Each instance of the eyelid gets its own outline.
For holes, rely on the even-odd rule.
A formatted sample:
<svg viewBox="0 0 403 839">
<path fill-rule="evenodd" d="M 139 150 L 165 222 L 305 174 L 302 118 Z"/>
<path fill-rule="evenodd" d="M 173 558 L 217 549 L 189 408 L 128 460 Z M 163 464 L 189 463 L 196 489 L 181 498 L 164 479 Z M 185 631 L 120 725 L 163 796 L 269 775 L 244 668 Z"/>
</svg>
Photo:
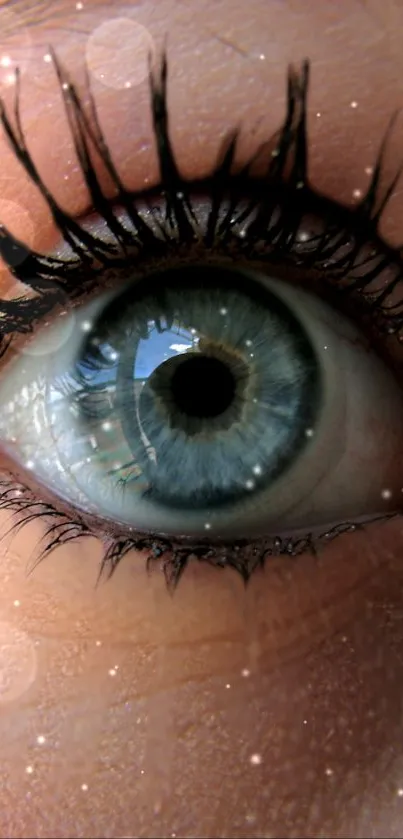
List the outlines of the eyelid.
<svg viewBox="0 0 403 839">
<path fill-rule="evenodd" d="M 87 190 L 79 167 L 76 162 L 71 135 L 64 114 L 62 100 L 53 67 L 38 56 L 33 60 L 35 78 L 22 77 L 22 116 L 28 144 L 51 191 L 70 214 L 78 218 L 89 210 Z M 151 186 L 159 181 L 157 159 L 153 143 L 147 82 L 129 90 L 118 90 L 95 83 L 94 94 L 102 125 L 119 170 L 129 190 L 137 190 L 143 185 Z M 183 78 L 177 76 L 170 84 L 170 108 L 175 137 L 175 149 L 180 160 L 186 167 L 185 175 L 189 180 L 206 175 L 214 163 L 220 138 L 214 128 L 218 117 L 222 137 L 222 118 L 215 110 L 218 105 L 205 63 L 200 63 L 202 71 L 200 85 L 203 89 L 204 115 L 196 120 L 192 148 L 189 153 L 188 112 L 195 105 L 188 98 Z M 3 201 L 13 201 L 29 211 L 35 231 L 35 247 L 42 251 L 52 248 L 58 240 L 58 233 L 51 222 L 46 205 L 16 160 L 0 130 L 0 159 L 4 174 L 0 179 L 0 194 Z M 269 99 L 261 98 L 257 105 L 251 100 L 248 82 L 253 72 L 257 84 L 265 78 L 263 63 L 250 60 L 236 82 L 246 87 L 240 98 L 243 104 L 239 116 L 246 128 L 256 124 L 256 118 L 264 123 L 263 128 L 255 134 L 245 131 L 239 163 L 250 159 L 254 144 L 258 145 L 260 137 L 266 138 L 277 129 L 283 107 L 283 72 L 274 78 Z M 62 21 L 60 41 L 62 60 L 68 71 L 74 69 L 74 79 L 78 78 L 80 91 L 82 87 L 83 53 L 80 47 L 65 46 Z M 233 67 L 231 58 L 223 65 L 221 53 L 217 52 L 217 63 L 221 61 L 220 78 L 226 82 L 226 111 L 229 115 L 228 131 L 234 127 L 231 99 L 236 96 L 229 77 Z M 315 181 L 321 189 L 326 176 L 325 150 L 330 138 L 323 131 L 323 126 L 332 129 L 329 115 L 321 124 L 320 156 L 322 160 L 322 172 L 313 159 Z M 21 219 L 12 218 L 0 200 L 0 219 L 14 235 L 24 240 L 27 228 L 23 213 Z M 30 33 L 35 44 L 43 43 L 43 31 L 40 27 Z M 343 159 L 343 128 L 339 126 L 338 162 Z M 0 91 L 7 104 L 12 105 L 13 91 L 10 87 Z M 101 179 L 106 196 L 112 197 L 113 191 L 107 178 Z M 52 44 L 58 49 L 57 32 L 52 37 Z M 357 173 L 356 186 L 363 174 Z M 349 137 L 344 136 L 344 144 L 348 145 Z M 346 112 L 351 127 L 351 113 Z M 63 172 L 68 175 L 68 180 L 60 176 Z M 49 167 L 49 153 L 53 163 Z"/>
</svg>

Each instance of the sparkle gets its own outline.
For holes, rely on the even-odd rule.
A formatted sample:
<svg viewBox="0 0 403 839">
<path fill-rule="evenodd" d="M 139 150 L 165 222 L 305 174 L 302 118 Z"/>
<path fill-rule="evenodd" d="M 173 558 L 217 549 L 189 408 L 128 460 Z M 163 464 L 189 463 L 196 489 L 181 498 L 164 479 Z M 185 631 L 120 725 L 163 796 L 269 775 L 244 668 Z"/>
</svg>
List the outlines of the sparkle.
<svg viewBox="0 0 403 839">
<path fill-rule="evenodd" d="M 314 435 L 312 434 L 314 433 L 312 428 L 307 428 L 305 432 L 305 435 L 310 438 Z"/>
<path fill-rule="evenodd" d="M 19 607 L 20 605 L 20 601 L 18 600 L 14 600 L 13 604 L 15 607 Z"/>
<path fill-rule="evenodd" d="M 25 465 L 27 469 L 32 470 L 34 467 L 34 461 L 30 460 L 26 461 Z"/>
<path fill-rule="evenodd" d="M 110 668 L 108 672 L 111 677 L 112 677 L 116 676 L 117 672 L 117 669 L 115 668 Z"/>
<path fill-rule="evenodd" d="M 102 644 L 103 643 L 99 640 L 98 640 L 95 642 L 97 647 L 100 647 Z"/>
<path fill-rule="evenodd" d="M 230 689 L 231 687 L 231 686 L 228 682 L 225 687 L 227 688 L 225 689 Z"/>
<path fill-rule="evenodd" d="M 259 57 L 260 60 L 265 60 L 266 58 L 265 54 L 260 54 Z"/>
<path fill-rule="evenodd" d="M 245 342 L 245 343 L 247 347 L 251 347 L 252 345 L 252 341 L 249 339 L 248 338 Z"/>
<path fill-rule="evenodd" d="M 132 83 L 130 81 L 126 81 L 124 84 L 124 88 L 126 89 L 130 89 L 132 87 Z"/>
<path fill-rule="evenodd" d="M 396 793 L 398 797 L 403 797 L 403 788 L 399 788 Z"/>
<path fill-rule="evenodd" d="M 101 426 L 103 431 L 105 431 L 107 432 L 112 430 L 112 423 L 109 421 L 104 421 Z"/>
<path fill-rule="evenodd" d="M 43 745 L 45 743 L 46 739 L 44 736 L 45 735 L 38 735 L 37 738 L 37 742 L 39 745 Z"/>
<path fill-rule="evenodd" d="M 352 194 L 355 199 L 358 199 L 362 197 L 362 190 L 358 189 L 354 189 Z"/>
<path fill-rule="evenodd" d="M 220 314 L 224 316 L 227 315 L 228 311 L 227 309 L 223 307 L 223 308 L 220 309 Z"/>
<path fill-rule="evenodd" d="M 28 765 L 25 770 L 27 774 L 32 774 L 34 771 L 34 769 L 32 765 Z"/>
<path fill-rule="evenodd" d="M 358 106 L 358 102 L 356 100 L 352 100 L 354 101 L 351 101 L 350 106 L 351 108 L 356 109 Z"/>
<path fill-rule="evenodd" d="M 211 529 L 211 524 L 208 522 L 206 522 L 204 526 L 205 529 L 207 530 Z"/>
<path fill-rule="evenodd" d="M 253 466 L 252 471 L 255 475 L 261 475 L 262 473 L 262 467 L 258 464 L 257 464 Z"/>
<path fill-rule="evenodd" d="M 325 770 L 325 774 L 330 777 L 331 776 L 333 775 L 333 770 L 329 767 L 328 766 Z"/>
<path fill-rule="evenodd" d="M 249 677 L 250 673 L 250 670 L 246 668 L 243 668 L 241 672 L 241 675 L 245 678 Z"/>
<path fill-rule="evenodd" d="M 85 783 L 84 782 L 81 786 L 81 790 L 84 791 L 88 791 L 88 785 Z"/>
<path fill-rule="evenodd" d="M 317 112 L 316 115 L 317 118 L 320 118 L 321 116 L 321 112 Z"/>
<path fill-rule="evenodd" d="M 79 11 L 83 9 L 83 3 L 81 2 L 77 2 L 75 7 L 77 11 Z"/>
<path fill-rule="evenodd" d="M 309 237 L 309 233 L 306 231 L 302 231 L 296 235 L 299 242 L 304 242 L 308 241 Z"/>
<path fill-rule="evenodd" d="M 390 489 L 389 489 L 386 488 L 381 491 L 381 495 L 382 499 L 387 500 L 388 500 L 392 497 L 392 493 Z"/>
<path fill-rule="evenodd" d="M 260 765 L 262 762 L 262 757 L 260 754 L 256 753 L 254 754 L 252 754 L 250 758 L 250 763 L 253 765 Z"/>
<path fill-rule="evenodd" d="M 44 55 L 43 59 L 45 62 L 46 63 L 50 63 L 52 62 L 52 58 L 51 54 L 48 54 L 48 53 Z"/>
<path fill-rule="evenodd" d="M 365 174 L 370 175 L 372 175 L 374 170 L 372 166 L 367 166 L 369 167 L 365 167 Z"/>
<path fill-rule="evenodd" d="M 69 84 L 67 82 L 63 82 L 65 83 L 62 83 L 62 89 L 66 91 L 69 90 Z"/>
<path fill-rule="evenodd" d="M 11 66 L 12 62 L 11 58 L 9 56 L 5 55 L 0 59 L 0 65 L 5 68 Z"/>
<path fill-rule="evenodd" d="M 255 486 L 255 482 L 253 480 L 249 479 L 245 482 L 245 485 L 248 490 L 252 490 Z"/>
<path fill-rule="evenodd" d="M 90 321 L 84 320 L 81 325 L 81 329 L 85 332 L 89 332 L 90 331 L 92 327 L 92 323 Z"/>
</svg>

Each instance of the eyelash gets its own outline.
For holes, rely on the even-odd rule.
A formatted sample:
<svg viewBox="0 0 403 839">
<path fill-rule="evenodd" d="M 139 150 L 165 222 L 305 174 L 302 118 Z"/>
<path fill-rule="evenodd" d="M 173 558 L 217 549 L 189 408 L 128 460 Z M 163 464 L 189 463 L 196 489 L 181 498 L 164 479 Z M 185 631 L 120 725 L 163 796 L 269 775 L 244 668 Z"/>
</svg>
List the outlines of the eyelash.
<svg viewBox="0 0 403 839">
<path fill-rule="evenodd" d="M 5 356 L 16 333 L 26 334 L 68 297 L 73 305 L 101 284 L 105 270 L 112 268 L 118 275 L 126 271 L 175 254 L 181 246 L 193 242 L 195 217 L 190 198 L 193 193 L 210 196 L 211 206 L 204 242 L 206 252 L 220 250 L 226 256 L 254 259 L 304 272 L 304 278 L 337 296 L 339 304 L 348 311 L 352 300 L 362 321 L 375 337 L 390 334 L 403 341 L 403 302 L 388 309 L 387 298 L 402 279 L 402 249 L 389 247 L 378 235 L 380 219 L 400 175 L 400 169 L 381 195 L 380 184 L 386 147 L 395 121 L 392 117 L 379 153 L 369 188 L 361 203 L 350 210 L 320 195 L 307 182 L 308 141 L 306 119 L 309 72 L 309 63 L 305 61 L 299 75 L 290 67 L 287 82 L 287 112 L 282 127 L 237 174 L 231 174 L 239 136 L 236 130 L 225 141 L 220 160 L 210 178 L 192 183 L 181 179 L 169 137 L 167 103 L 167 57 L 162 55 L 160 78 L 150 72 L 150 86 L 155 137 L 161 170 L 160 188 L 134 193 L 126 191 L 116 171 L 99 124 L 88 78 L 91 125 L 75 89 L 53 51 L 52 56 L 78 157 L 92 199 L 93 209 L 104 219 L 118 246 L 100 240 L 61 209 L 44 185 L 26 147 L 19 111 L 20 78 L 16 73 L 15 125 L 13 126 L 0 100 L 0 121 L 15 154 L 44 197 L 65 242 L 75 254 L 75 259 L 64 260 L 36 253 L 1 227 L 0 255 L 14 276 L 35 291 L 37 296 L 1 302 L 0 357 Z M 254 570 L 272 556 L 296 556 L 307 551 L 315 553 L 319 547 L 341 534 L 364 526 L 353 522 L 344 522 L 323 533 L 296 538 L 272 537 L 250 543 L 242 539 L 233 544 L 186 544 L 150 535 L 130 533 L 124 536 L 111 532 L 101 537 L 104 547 L 99 576 L 111 577 L 124 556 L 133 549 L 147 552 L 146 565 L 159 561 L 169 588 L 174 589 L 192 556 L 220 568 L 233 567 L 247 583 Z M 37 562 L 62 545 L 85 536 L 99 536 L 99 530 L 81 514 L 76 518 L 35 497 L 29 487 L 9 483 L 11 476 L 0 480 L 0 508 L 14 512 L 12 532 L 41 517 L 47 524 Z M 117 189 L 116 203 L 123 206 L 138 233 L 126 230 L 113 212 L 112 204 L 104 197 L 89 156 L 88 139 L 94 143 Z M 161 194 L 166 202 L 165 222 L 157 238 L 137 212 L 136 201 L 148 203 Z M 393 275 L 385 290 L 364 291 L 384 269 L 393 267 Z M 305 220 L 312 217 L 320 221 L 320 231 L 303 240 L 297 237 Z M 264 152 L 270 161 L 264 178 L 252 178 L 252 166 Z M 240 221 L 247 224 L 247 235 L 240 237 L 233 233 Z M 370 521 L 388 519 L 400 513 L 389 513 L 374 517 Z M 236 215 L 239 200 L 246 202 L 247 206 Z M 223 216 L 224 201 L 229 202 Z"/>
</svg>

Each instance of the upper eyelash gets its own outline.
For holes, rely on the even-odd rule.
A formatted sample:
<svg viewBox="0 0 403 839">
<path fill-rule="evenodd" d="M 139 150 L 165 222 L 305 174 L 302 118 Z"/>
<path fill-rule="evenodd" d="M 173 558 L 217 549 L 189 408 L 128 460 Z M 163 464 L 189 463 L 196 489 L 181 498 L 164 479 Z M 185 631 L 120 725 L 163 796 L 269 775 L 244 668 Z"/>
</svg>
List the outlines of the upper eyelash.
<svg viewBox="0 0 403 839">
<path fill-rule="evenodd" d="M 302 215 L 313 207 L 331 210 L 331 223 L 299 253 L 303 266 L 331 267 L 332 279 L 345 278 L 357 262 L 362 244 L 374 238 L 378 246 L 375 262 L 370 261 L 367 274 L 350 280 L 362 289 L 384 265 L 396 264 L 396 276 L 389 282 L 392 289 L 402 274 L 400 249 L 388 247 L 378 236 L 380 219 L 400 175 L 400 168 L 381 194 L 380 183 L 388 140 L 394 124 L 393 115 L 381 146 L 367 193 L 356 208 L 348 210 L 323 197 L 308 184 L 307 169 L 308 143 L 306 115 L 310 63 L 304 62 L 299 76 L 291 67 L 288 73 L 286 117 L 281 128 L 236 175 L 232 174 L 239 133 L 235 130 L 227 137 L 217 165 L 210 178 L 198 183 L 210 186 L 212 198 L 205 240 L 206 248 L 212 247 L 221 234 L 224 239 L 236 206 L 236 197 L 242 186 L 254 186 L 259 196 L 251 199 L 249 209 L 257 208 L 256 218 L 249 227 L 252 238 L 270 232 L 273 251 L 283 258 L 292 252 Z M 14 333 L 32 331 L 33 325 L 69 295 L 74 299 L 82 294 L 90 271 L 93 284 L 106 265 L 118 267 L 127 264 L 128 248 L 136 244 L 145 249 L 163 246 L 136 210 L 136 199 L 147 199 L 157 191 L 128 192 L 121 182 L 101 130 L 88 78 L 91 123 L 84 111 L 78 94 L 54 53 L 50 49 L 64 101 L 77 155 L 96 211 L 106 222 L 116 241 L 116 247 L 97 238 L 62 210 L 43 182 L 33 162 L 25 142 L 19 110 L 20 77 L 17 72 L 14 126 L 0 100 L 0 121 L 15 154 L 46 200 L 54 220 L 64 240 L 76 255 L 75 259 L 64 260 L 35 252 L 11 235 L 5 227 L 0 227 L 0 254 L 14 276 L 37 292 L 37 297 L 0 302 L 1 325 L 0 355 L 7 350 Z M 232 545 L 209 546 L 201 543 L 191 547 L 155 536 L 105 537 L 105 550 L 100 573 L 112 574 L 125 554 L 133 548 L 148 551 L 148 563 L 153 559 L 161 560 L 168 586 L 175 587 L 190 557 L 194 556 L 219 567 L 232 566 L 247 581 L 255 568 L 262 565 L 269 555 L 296 555 L 359 525 L 345 522 L 317 536 L 308 535 L 302 539 L 260 539 L 248 545 L 244 539 Z M 180 241 L 191 242 L 195 232 L 192 223 L 193 209 L 187 192 L 192 183 L 182 180 L 169 137 L 167 103 L 167 56 L 163 54 L 159 78 L 150 71 L 151 104 L 167 221 L 180 232 Z M 82 515 L 74 520 L 47 503 L 37 502 L 26 487 L 22 497 L 16 496 L 8 481 L 0 481 L 0 507 L 13 510 L 16 514 L 15 529 L 38 515 L 50 521 L 40 559 L 62 544 L 84 535 L 97 535 Z M 89 154 L 89 139 L 95 145 L 117 190 L 117 200 L 127 212 L 137 235 L 127 231 L 113 212 L 111 203 L 104 197 Z M 378 321 L 381 310 L 387 331 L 399 332 L 403 319 L 398 306 L 387 312 L 387 294 L 383 291 L 369 297 L 368 312 L 378 305 Z M 250 174 L 253 164 L 262 152 L 272 149 L 265 178 L 254 181 Z M 268 231 L 280 192 L 288 204 L 288 216 L 284 211 Z M 339 252 L 341 238 L 346 236 L 346 229 L 354 233 L 351 250 L 341 258 Z M 231 198 L 224 220 L 219 217 L 225 191 Z M 398 513 L 377 515 L 371 520 L 385 520 Z"/>
</svg>

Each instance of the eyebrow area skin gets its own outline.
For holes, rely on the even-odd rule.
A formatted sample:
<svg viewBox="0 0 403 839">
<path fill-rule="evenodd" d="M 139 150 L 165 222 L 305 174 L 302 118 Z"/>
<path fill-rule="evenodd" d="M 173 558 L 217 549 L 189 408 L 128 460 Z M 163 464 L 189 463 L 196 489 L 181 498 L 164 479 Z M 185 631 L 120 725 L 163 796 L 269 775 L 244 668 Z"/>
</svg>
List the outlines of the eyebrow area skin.
<svg viewBox="0 0 403 839">
<path fill-rule="evenodd" d="M 235 574 L 191 563 L 174 597 L 169 596 L 158 566 L 147 576 L 143 557 L 129 555 L 109 582 L 95 587 L 101 550 L 96 540 L 64 547 L 28 575 L 32 548 L 43 532 L 36 521 L 10 541 L 0 542 L 0 632 L 13 627 L 35 650 L 35 674 L 10 698 L 0 691 L 0 837 L 97 836 L 320 836 L 401 835 L 403 767 L 401 698 L 403 679 L 401 522 L 394 521 L 336 540 L 319 557 L 279 560 L 254 576 L 246 589 Z M 201 0 L 197 4 L 169 1 L 116 4 L 85 2 L 82 10 L 58 0 L 50 4 L 17 2 L 0 5 L 0 29 L 4 34 L 0 56 L 0 96 L 12 108 L 14 90 L 1 63 L 1 55 L 16 55 L 21 65 L 22 119 L 34 159 L 50 190 L 69 212 L 82 217 L 88 210 L 88 196 L 78 167 L 52 65 L 42 58 L 51 42 L 86 101 L 84 65 L 89 38 L 99 25 L 121 18 L 139 23 L 150 33 L 158 53 L 169 34 L 170 116 L 175 150 L 184 175 L 195 178 L 209 172 L 224 136 L 239 122 L 243 130 L 239 164 L 277 129 L 284 115 L 286 68 L 308 56 L 313 67 L 310 104 L 311 181 L 337 201 L 352 203 L 354 190 L 364 190 L 391 113 L 403 104 L 402 8 L 392 3 L 282 3 L 277 1 Z M 94 75 L 91 81 L 105 135 L 125 184 L 132 189 L 158 182 L 146 79 L 129 89 L 104 84 Z M 57 234 L 46 206 L 12 154 L 0 130 L 0 221 L 38 250 L 57 245 Z M 403 194 L 398 188 L 384 217 L 384 234 L 393 244 L 402 240 Z M 392 172 L 403 149 L 401 124 L 398 120 L 388 153 Z M 1 14 L 14 13 L 17 28 L 1 27 Z M 121 54 L 130 61 L 130 26 L 128 45 L 121 34 Z M 6 513 L 0 512 L 0 537 L 11 524 Z M 12 279 L 3 272 L 0 290 L 12 289 Z M 105 193 L 114 194 L 105 177 Z"/>
</svg>

